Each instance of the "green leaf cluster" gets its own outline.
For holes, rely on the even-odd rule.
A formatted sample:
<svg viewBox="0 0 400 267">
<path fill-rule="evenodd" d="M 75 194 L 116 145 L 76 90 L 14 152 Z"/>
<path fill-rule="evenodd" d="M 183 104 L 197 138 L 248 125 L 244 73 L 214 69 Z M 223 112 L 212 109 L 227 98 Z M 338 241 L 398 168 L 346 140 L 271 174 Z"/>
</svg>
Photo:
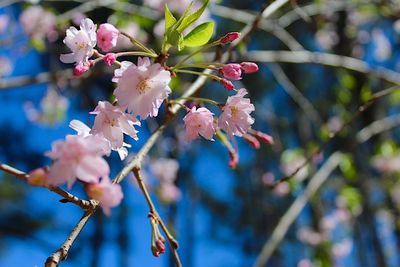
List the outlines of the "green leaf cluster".
<svg viewBox="0 0 400 267">
<path fill-rule="evenodd" d="M 183 33 L 185 29 L 186 29 L 198 20 L 203 13 L 209 3 L 209 0 L 206 0 L 202 6 L 197 10 L 193 12 L 190 12 L 193 2 L 187 8 L 182 16 L 177 20 L 169 9 L 167 3 L 165 6 L 165 31 L 162 50 L 164 52 L 168 51 L 170 47 L 176 47 L 180 52 L 185 46 L 190 47 L 196 47 L 201 46 L 205 44 L 209 41 L 212 36 L 214 29 L 214 22 L 206 22 L 201 24 L 196 27 L 185 36 Z"/>
</svg>

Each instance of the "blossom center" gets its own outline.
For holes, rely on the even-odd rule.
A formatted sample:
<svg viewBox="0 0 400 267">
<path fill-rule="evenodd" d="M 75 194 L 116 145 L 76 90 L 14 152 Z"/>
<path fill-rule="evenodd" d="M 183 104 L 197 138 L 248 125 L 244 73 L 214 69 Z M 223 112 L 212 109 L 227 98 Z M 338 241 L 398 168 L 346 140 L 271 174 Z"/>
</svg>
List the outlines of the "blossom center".
<svg viewBox="0 0 400 267">
<path fill-rule="evenodd" d="M 239 111 L 239 110 L 236 106 L 232 106 L 231 108 L 230 106 L 231 112 L 232 117 L 235 117 Z"/>
<path fill-rule="evenodd" d="M 137 90 L 139 91 L 139 94 L 143 94 L 144 93 L 149 89 L 150 89 L 150 87 L 151 81 L 149 79 L 145 79 L 141 81 L 140 81 L 137 86 Z"/>
</svg>

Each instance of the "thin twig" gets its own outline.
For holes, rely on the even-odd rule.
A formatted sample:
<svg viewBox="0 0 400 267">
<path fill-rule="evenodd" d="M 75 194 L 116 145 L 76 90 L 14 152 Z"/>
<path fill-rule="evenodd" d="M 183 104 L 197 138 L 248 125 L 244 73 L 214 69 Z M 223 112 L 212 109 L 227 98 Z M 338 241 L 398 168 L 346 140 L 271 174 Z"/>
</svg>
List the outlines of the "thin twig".
<svg viewBox="0 0 400 267">
<path fill-rule="evenodd" d="M 322 123 L 321 117 L 319 116 L 318 112 L 311 103 L 288 78 L 282 69 L 279 65 L 273 64 L 270 68 L 277 81 L 281 84 L 283 88 L 300 107 L 307 116 L 313 122 L 316 127 L 319 127 Z"/>
<path fill-rule="evenodd" d="M 91 208 L 95 206 L 95 203 L 91 200 L 87 200 L 81 199 L 64 190 L 59 187 L 53 186 L 47 186 L 46 188 L 54 192 L 63 197 L 62 202 L 70 202 L 84 209 L 86 209 Z M 15 176 L 20 179 L 25 181 L 29 178 L 29 174 L 26 173 L 10 166 L 6 164 L 1 164 L 0 162 L 0 170 L 1 170 Z"/>
<path fill-rule="evenodd" d="M 343 156 L 340 152 L 334 152 L 328 159 L 318 172 L 312 177 L 303 194 L 299 195 L 290 207 L 282 217 L 273 231 L 270 238 L 263 247 L 253 267 L 260 267 L 265 266 L 268 261 L 279 244 L 282 241 L 290 226 L 293 223 L 309 200 L 328 177 L 333 170 L 338 166 Z M 368 126 L 362 129 L 357 133 L 356 138 L 358 144 L 361 144 L 365 142 L 373 135 L 375 135 L 400 125 L 400 117 L 399 115 L 395 117 L 393 121 L 388 122 L 384 120 L 380 120 L 372 123 Z M 390 88 L 377 94 L 379 98 L 375 97 L 373 101 L 375 101 L 380 98 L 387 95 L 391 92 L 394 92 L 394 88 Z M 364 131 L 371 132 L 370 134 L 365 134 L 364 138 L 360 137 Z M 378 121 L 379 128 L 375 125 Z M 387 125 L 382 125 L 382 123 Z"/>
<path fill-rule="evenodd" d="M 258 62 L 269 63 L 283 62 L 290 63 L 311 63 L 343 68 L 367 74 L 370 74 L 376 77 L 394 84 L 400 84 L 400 77 L 399 73 L 383 67 L 374 67 L 364 61 L 355 58 L 327 53 L 304 51 L 250 51 L 243 55 L 244 59 Z"/>
<path fill-rule="evenodd" d="M 170 111 L 172 116 L 154 132 L 135 156 L 120 172 L 113 180 L 114 183 L 120 183 L 133 169 L 140 170 L 143 158 L 149 151 L 161 135 L 166 127 L 176 114 L 181 107 L 179 104 L 175 104 Z M 58 251 L 48 258 L 46 262 L 46 267 L 53 266 L 58 266 L 59 262 L 65 259 L 68 253 L 68 251 L 90 217 L 95 212 L 97 205 L 93 208 L 87 210 L 67 239 Z M 224 62 L 228 60 L 230 52 L 245 38 L 248 36 L 257 25 L 259 19 L 268 17 L 273 14 L 276 10 L 289 0 L 277 0 L 263 10 L 260 16 L 250 24 L 245 27 L 242 32 L 241 38 L 234 43 L 231 44 L 229 51 L 225 53 L 222 61 Z M 181 97 L 191 97 L 206 81 L 206 77 L 203 76 L 196 79 L 196 80 L 185 92 Z M 169 231 L 160 219 L 160 225 L 164 232 L 168 235 Z M 175 249 L 173 249 L 174 258 L 178 258 L 178 264 L 180 261 Z M 145 194 L 146 199 L 150 199 L 148 195 Z M 147 189 L 143 183 L 143 187 L 147 192 Z M 148 201 L 149 207 L 152 207 L 149 203 L 153 203 Z M 169 244 L 173 247 L 173 242 Z M 154 205 L 151 209 L 155 210 Z M 204 73 L 209 72 L 206 69 Z M 180 100 L 185 103 L 184 99 Z M 170 240 L 174 240 L 172 236 Z"/>
<path fill-rule="evenodd" d="M 94 213 L 97 207 L 97 206 L 93 208 L 88 210 L 85 210 L 84 214 L 79 221 L 72 231 L 68 238 L 66 240 L 58 250 L 50 256 L 47 259 L 45 263 L 45 267 L 55 267 L 59 266 L 60 262 L 66 259 L 70 248 L 80 233 L 92 214 Z"/>
<path fill-rule="evenodd" d="M 140 169 L 138 168 L 134 168 L 133 171 L 134 175 L 143 194 L 144 195 L 150 211 L 150 214 L 156 218 L 163 231 L 167 237 L 168 242 L 169 242 L 172 253 L 173 254 L 175 263 L 177 267 L 181 267 L 182 266 L 178 253 L 177 254 L 178 243 L 175 239 L 171 234 L 160 216 L 159 215 L 156 209 L 154 204 L 151 199 L 150 195 L 146 187 L 142 177 L 140 173 Z"/>
<path fill-rule="evenodd" d="M 279 179 L 269 187 L 274 188 L 279 184 L 283 182 L 287 181 L 291 179 L 300 171 L 308 165 L 313 160 L 314 156 L 322 152 L 325 148 L 328 145 L 342 133 L 344 129 L 345 129 L 350 125 L 367 110 L 377 101 L 382 98 L 394 92 L 399 90 L 400 88 L 395 86 L 379 92 L 378 92 L 371 96 L 369 100 L 363 105 L 359 107 L 357 112 L 335 132 L 330 134 L 329 139 L 318 146 L 319 147 L 313 151 L 306 159 L 306 160 L 291 173 L 290 174 Z"/>
<path fill-rule="evenodd" d="M 298 196 L 290 207 L 286 212 L 281 218 L 272 233 L 269 240 L 264 245 L 261 252 L 258 256 L 255 263 L 254 263 L 253 267 L 261 267 L 265 266 L 267 262 L 270 258 L 277 247 L 287 232 L 292 223 L 293 223 L 309 200 L 321 186 L 340 163 L 344 155 L 339 152 L 334 152 L 328 159 L 325 163 L 316 174 L 312 177 L 310 181 L 306 187 L 303 193 Z"/>
</svg>

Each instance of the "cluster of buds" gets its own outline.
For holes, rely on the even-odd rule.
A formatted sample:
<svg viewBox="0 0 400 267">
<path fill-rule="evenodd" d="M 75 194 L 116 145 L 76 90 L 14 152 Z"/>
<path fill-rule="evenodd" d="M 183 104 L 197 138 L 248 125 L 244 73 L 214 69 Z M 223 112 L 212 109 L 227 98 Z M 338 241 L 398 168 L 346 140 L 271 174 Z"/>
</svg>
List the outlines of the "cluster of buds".
<svg viewBox="0 0 400 267">
<path fill-rule="evenodd" d="M 166 250 L 165 241 L 166 243 L 165 239 L 160 232 L 157 218 L 153 214 L 149 214 L 149 217 L 152 230 L 151 241 L 151 249 L 152 253 L 155 257 L 159 257 L 161 255 L 159 254 L 164 254 Z"/>
</svg>

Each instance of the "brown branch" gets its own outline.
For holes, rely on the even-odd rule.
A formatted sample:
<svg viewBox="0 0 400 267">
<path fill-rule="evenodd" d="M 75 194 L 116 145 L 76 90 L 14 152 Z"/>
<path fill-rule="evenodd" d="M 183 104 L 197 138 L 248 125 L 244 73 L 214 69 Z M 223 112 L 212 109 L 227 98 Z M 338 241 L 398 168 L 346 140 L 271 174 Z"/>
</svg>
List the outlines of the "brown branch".
<svg viewBox="0 0 400 267">
<path fill-rule="evenodd" d="M 383 67 L 375 67 L 362 60 L 351 57 L 319 52 L 303 51 L 250 51 L 243 55 L 244 59 L 264 63 L 273 63 L 280 62 L 300 64 L 307 63 L 312 63 L 335 67 L 339 67 L 347 69 L 366 74 L 370 74 L 376 77 L 394 84 L 400 85 L 400 77 L 399 73 Z"/>
<path fill-rule="evenodd" d="M 45 263 L 45 267 L 55 267 L 59 266 L 60 262 L 66 259 L 70 248 L 86 224 L 92 214 L 96 211 L 98 204 L 92 208 L 87 210 L 86 209 L 83 216 L 82 217 L 76 225 L 69 236 L 59 249 L 54 253 L 50 256 L 47 259 Z"/>
<path fill-rule="evenodd" d="M 151 214 L 156 215 L 160 225 L 167 237 L 173 253 L 175 261 L 178 267 L 182 266 L 176 250 L 179 245 L 169 232 L 166 226 L 161 219 L 157 212 L 140 175 L 140 170 L 143 158 L 149 151 L 162 134 L 167 125 L 175 116 L 181 107 L 180 104 L 175 104 L 171 109 L 171 117 L 153 133 L 136 155 L 120 172 L 113 180 L 114 183 L 119 183 L 133 170 L 148 204 Z M 65 260 L 73 243 L 89 219 L 95 213 L 99 203 L 95 201 L 87 207 L 82 207 L 85 211 L 84 215 L 77 224 L 61 247 L 46 260 L 45 266 L 48 267 L 58 266 L 61 261 Z M 223 54 L 222 62 L 226 62 L 229 58 L 230 52 L 256 28 L 259 21 L 263 18 L 267 18 L 289 0 L 277 0 L 263 10 L 252 23 L 247 25 L 242 31 L 241 37 L 235 42 L 231 44 L 227 52 Z M 42 83 L 50 80 L 51 76 L 48 72 L 34 77 L 25 77 L 17 79 L 7 83 L 0 83 L 0 88 L 15 86 L 19 86 L 33 82 L 38 83 Z M 206 83 L 206 77 L 201 76 L 184 92 L 183 97 L 191 96 Z M 84 203 L 78 201 L 68 193 L 57 187 L 49 187 L 49 189 L 61 195 L 72 202 L 78 205 Z M 14 169 L 6 165 L 1 165 L 5 171 L 10 172 L 20 178 L 27 178 L 26 174 L 20 171 Z M 98 5 L 98 1 L 91 1 L 80 6 L 79 8 L 91 8 Z M 67 17 L 70 12 L 67 12 L 62 16 Z M 101 4 L 107 4 L 111 1 L 105 1 Z M 181 103 L 185 103 L 184 99 Z"/>
<path fill-rule="evenodd" d="M 92 200 L 87 200 L 81 199 L 68 192 L 64 190 L 59 187 L 53 186 L 48 186 L 44 188 L 46 188 L 50 190 L 63 197 L 62 202 L 70 202 L 84 209 L 87 209 L 92 208 L 96 206 L 94 201 Z M 10 166 L 5 164 L 0 164 L 0 170 L 15 176 L 26 182 L 30 175 L 26 173 Z"/>
<path fill-rule="evenodd" d="M 371 96 L 369 100 L 365 104 L 358 108 L 358 111 L 345 123 L 335 133 L 331 133 L 328 140 L 324 142 L 306 158 L 306 160 L 290 174 L 281 178 L 268 187 L 274 188 L 279 184 L 283 182 L 287 181 L 293 178 L 297 173 L 308 165 L 312 161 L 315 156 L 323 151 L 327 145 L 331 143 L 341 133 L 359 117 L 367 110 L 377 101 L 382 98 L 396 91 L 400 90 L 400 87 L 395 86 L 379 92 L 378 92 Z M 367 140 L 359 139 L 359 144 Z"/>
</svg>

